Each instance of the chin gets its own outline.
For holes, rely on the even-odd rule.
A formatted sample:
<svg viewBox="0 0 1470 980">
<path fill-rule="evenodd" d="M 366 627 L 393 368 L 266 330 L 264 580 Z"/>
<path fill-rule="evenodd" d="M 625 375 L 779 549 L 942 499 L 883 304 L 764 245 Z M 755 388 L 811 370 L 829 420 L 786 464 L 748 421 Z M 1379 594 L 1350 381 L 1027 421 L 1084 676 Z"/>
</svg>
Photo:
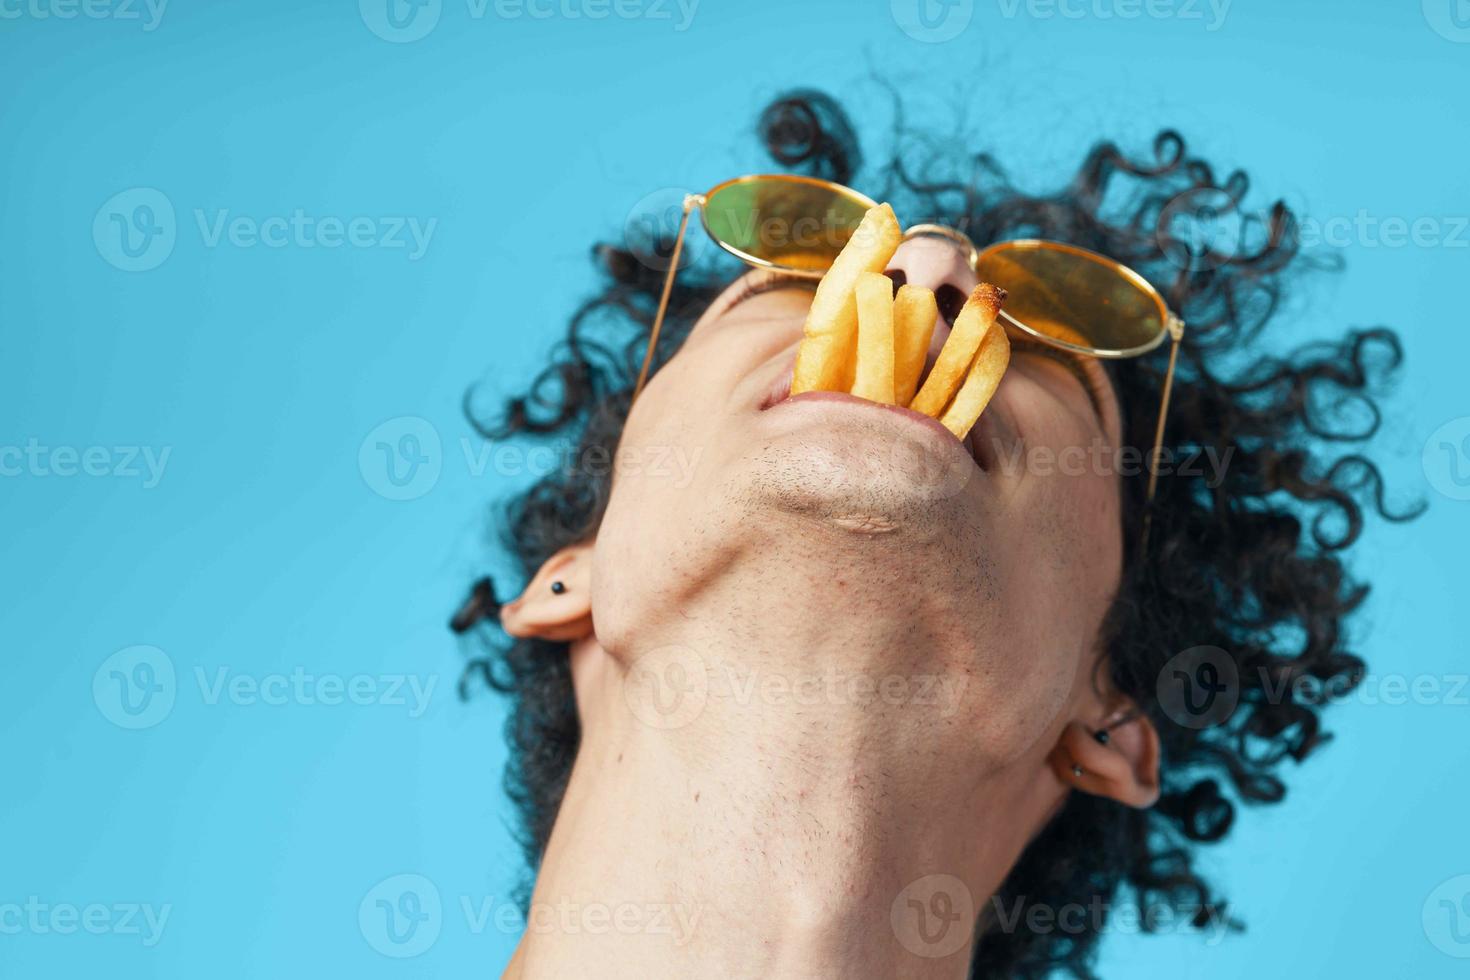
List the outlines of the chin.
<svg viewBox="0 0 1470 980">
<path fill-rule="evenodd" d="M 952 538 L 956 532 L 976 523 L 971 466 L 940 465 L 919 447 L 860 426 L 845 426 L 817 434 L 804 433 L 767 442 L 732 479 L 731 495 L 748 518 L 791 516 L 808 524 L 873 539 L 897 539 L 910 546 L 941 538 Z"/>
</svg>

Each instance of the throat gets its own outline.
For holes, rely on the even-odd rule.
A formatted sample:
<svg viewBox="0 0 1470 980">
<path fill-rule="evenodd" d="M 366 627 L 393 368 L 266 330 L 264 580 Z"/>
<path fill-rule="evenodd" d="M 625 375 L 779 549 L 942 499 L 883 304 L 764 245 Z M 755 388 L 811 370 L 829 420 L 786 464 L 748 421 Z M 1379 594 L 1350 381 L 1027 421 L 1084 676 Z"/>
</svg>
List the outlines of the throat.
<svg viewBox="0 0 1470 980">
<path fill-rule="evenodd" d="M 968 974 L 974 924 L 1026 841 L 1002 815 L 1026 809 L 1005 775 L 968 773 L 957 755 L 932 739 L 922 748 L 894 730 L 902 716 L 865 728 L 844 722 L 843 713 L 821 703 L 772 710 L 770 688 L 756 706 L 710 704 L 682 727 L 662 731 L 637 719 L 637 711 L 608 712 L 608 723 L 588 728 L 538 876 L 528 928 L 514 965 L 514 977 L 731 975 L 962 978 Z M 596 933 L 585 924 L 589 913 L 610 926 Z"/>
<path fill-rule="evenodd" d="M 881 534 L 890 533 L 898 529 L 898 524 L 887 517 L 880 515 L 861 513 L 839 515 L 833 518 L 833 524 L 841 528 L 864 534 Z"/>
</svg>

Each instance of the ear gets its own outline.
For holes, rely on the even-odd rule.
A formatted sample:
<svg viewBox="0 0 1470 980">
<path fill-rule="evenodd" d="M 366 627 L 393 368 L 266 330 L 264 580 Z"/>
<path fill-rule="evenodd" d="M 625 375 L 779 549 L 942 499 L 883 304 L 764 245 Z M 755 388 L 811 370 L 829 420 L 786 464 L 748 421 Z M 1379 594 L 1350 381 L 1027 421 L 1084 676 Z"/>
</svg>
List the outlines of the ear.
<svg viewBox="0 0 1470 980">
<path fill-rule="evenodd" d="M 502 607 L 500 613 L 501 625 L 509 635 L 521 638 L 539 638 L 561 642 L 576 640 L 592 635 L 591 600 L 592 542 L 574 544 L 559 551 L 543 564 L 520 597 Z"/>
<path fill-rule="evenodd" d="M 1158 775 L 1160 747 L 1157 731 L 1147 717 L 1137 711 L 1117 715 L 1127 719 L 1108 728 L 1105 743 L 1098 740 L 1093 729 L 1077 721 L 1068 724 L 1051 755 L 1049 761 L 1057 778 L 1065 784 L 1082 791 L 1109 798 L 1134 808 L 1148 808 L 1158 801 L 1160 792 Z"/>
</svg>

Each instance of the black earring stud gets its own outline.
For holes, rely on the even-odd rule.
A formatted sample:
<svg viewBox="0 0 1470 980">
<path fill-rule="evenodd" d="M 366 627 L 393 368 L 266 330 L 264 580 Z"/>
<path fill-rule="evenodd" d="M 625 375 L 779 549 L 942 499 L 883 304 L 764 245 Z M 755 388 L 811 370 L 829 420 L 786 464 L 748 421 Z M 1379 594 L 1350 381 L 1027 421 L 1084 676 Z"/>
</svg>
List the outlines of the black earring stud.
<svg viewBox="0 0 1470 980">
<path fill-rule="evenodd" d="M 1111 729 L 1118 727 L 1141 717 L 1141 713 L 1136 710 L 1127 713 L 1096 731 L 1092 733 L 1095 740 L 1101 745 L 1109 745 Z"/>
<path fill-rule="evenodd" d="M 550 588 L 553 593 L 559 595 L 565 593 L 567 590 L 565 583 L 559 580 L 554 580 L 551 584 Z"/>
</svg>

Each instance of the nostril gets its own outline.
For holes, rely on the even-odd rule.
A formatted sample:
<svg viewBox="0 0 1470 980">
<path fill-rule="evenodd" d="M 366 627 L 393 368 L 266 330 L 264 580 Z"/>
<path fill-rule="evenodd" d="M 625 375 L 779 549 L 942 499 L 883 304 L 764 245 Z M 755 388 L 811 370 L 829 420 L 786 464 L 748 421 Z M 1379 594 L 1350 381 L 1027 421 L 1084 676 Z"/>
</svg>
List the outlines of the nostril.
<svg viewBox="0 0 1470 980">
<path fill-rule="evenodd" d="M 939 313 L 949 325 L 953 326 L 967 299 L 966 294 L 952 284 L 946 283 L 939 286 L 934 293 Z"/>
<path fill-rule="evenodd" d="M 901 269 L 891 269 L 885 270 L 885 274 L 893 281 L 893 290 L 895 298 L 900 287 L 907 283 L 907 277 L 905 271 Z"/>
</svg>

